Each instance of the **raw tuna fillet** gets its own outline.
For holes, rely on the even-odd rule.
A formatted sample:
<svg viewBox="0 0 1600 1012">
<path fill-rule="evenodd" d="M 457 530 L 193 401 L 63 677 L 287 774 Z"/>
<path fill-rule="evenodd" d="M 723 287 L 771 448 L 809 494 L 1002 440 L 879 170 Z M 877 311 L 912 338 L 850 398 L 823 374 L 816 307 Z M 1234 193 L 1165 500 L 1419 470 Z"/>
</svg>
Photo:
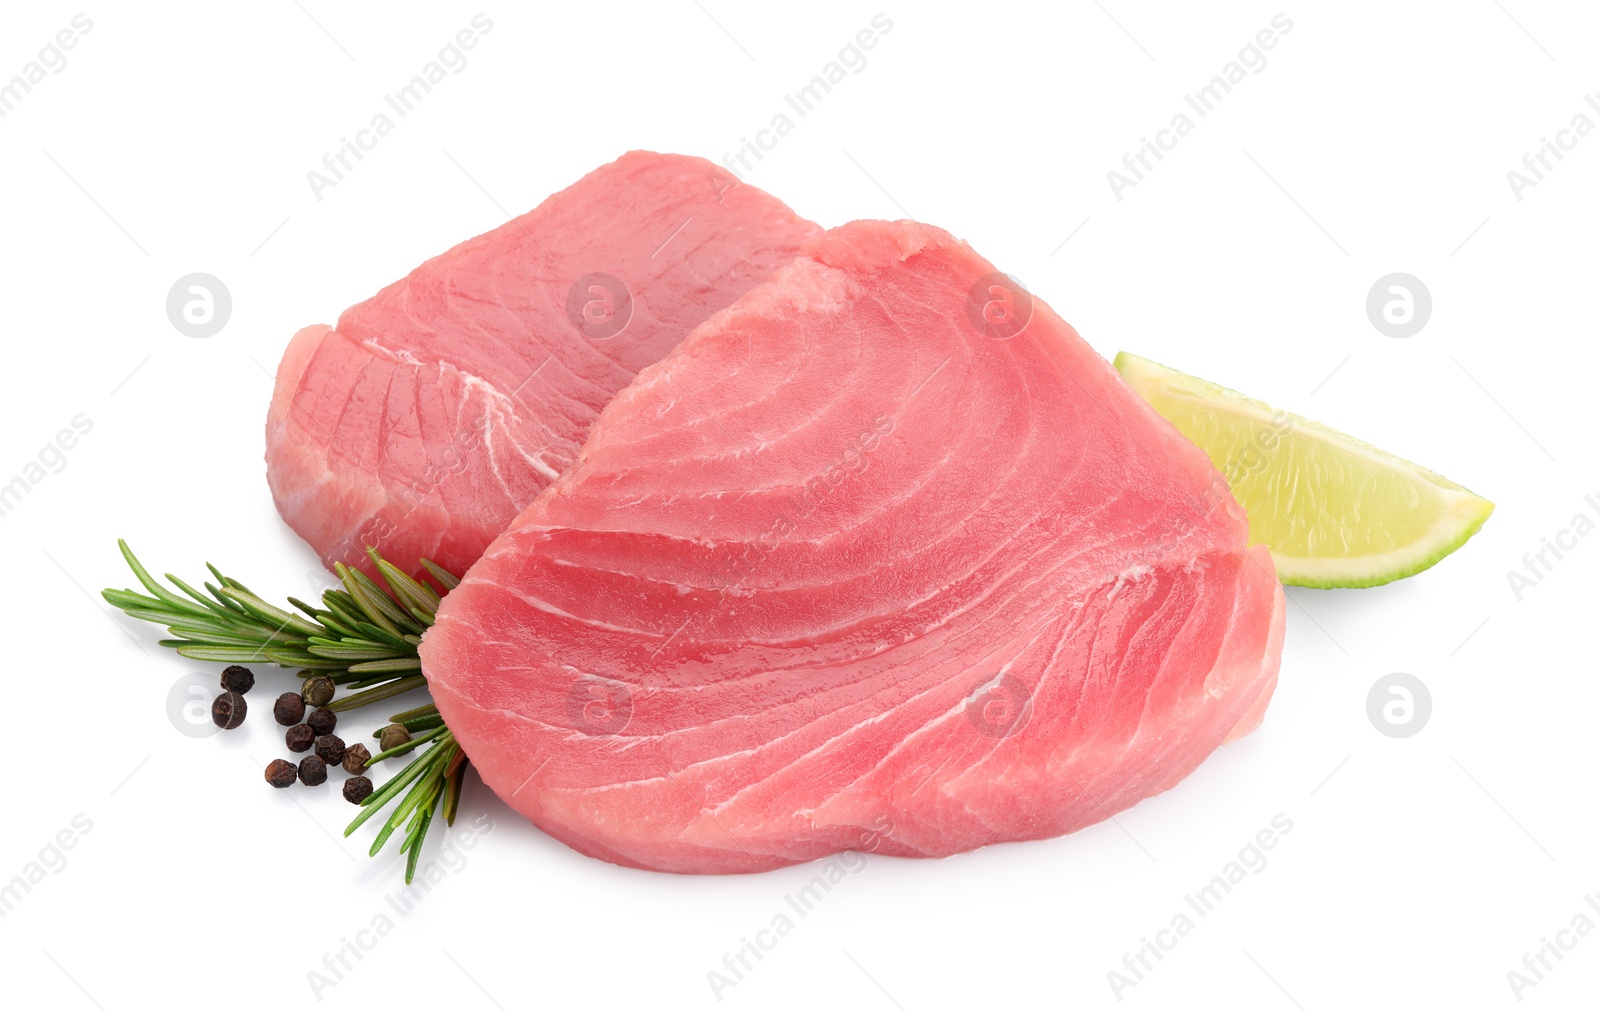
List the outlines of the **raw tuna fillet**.
<svg viewBox="0 0 1600 1012">
<path fill-rule="evenodd" d="M 1268 552 L 1246 546 L 1247 521 L 1204 454 L 1152 411 L 1070 327 L 962 243 L 922 224 L 861 221 L 824 233 L 768 281 L 698 327 L 674 353 L 644 372 L 601 413 L 575 466 L 537 497 L 447 597 L 420 650 L 437 706 L 489 786 L 542 829 L 585 854 L 640 868 L 702 873 L 758 871 L 854 848 L 905 856 L 946 856 L 990 843 L 1056 836 L 1096 822 L 1176 784 L 1220 744 L 1258 723 L 1277 678 L 1285 605 Z"/>
<path fill-rule="evenodd" d="M 342 315 L 336 328 L 312 325 L 296 334 L 280 364 L 267 427 L 268 480 L 281 515 L 331 566 L 337 560 L 369 568 L 362 546 L 372 544 L 405 570 L 426 556 L 459 573 L 571 462 L 599 410 L 644 367 L 666 355 L 693 327 L 771 274 L 819 230 L 774 198 L 700 158 L 635 151 L 595 171 L 517 219 L 451 249 Z"/>
</svg>

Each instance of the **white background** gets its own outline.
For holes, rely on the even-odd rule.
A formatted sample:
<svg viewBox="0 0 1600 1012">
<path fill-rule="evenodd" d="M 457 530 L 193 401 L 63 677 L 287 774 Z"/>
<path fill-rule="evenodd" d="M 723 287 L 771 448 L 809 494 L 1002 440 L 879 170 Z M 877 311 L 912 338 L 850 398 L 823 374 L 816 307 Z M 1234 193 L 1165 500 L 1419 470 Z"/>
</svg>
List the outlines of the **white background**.
<svg viewBox="0 0 1600 1012">
<path fill-rule="evenodd" d="M 966 4 L 734 3 L 411 5 L 275 0 L 259 4 L 9 5 L 0 17 L 0 81 L 19 71 L 80 9 L 94 22 L 69 59 L 0 121 L 1 481 L 10 480 L 79 412 L 94 429 L 1 523 L 8 727 L 0 883 L 19 873 L 81 812 L 93 828 L 0 922 L 0 979 L 12 1008 L 293 1007 L 319 1004 L 307 973 L 387 911 L 395 925 L 320 999 L 354 1007 L 795 1009 L 1142 1008 L 1509 1008 L 1519 1004 L 1506 973 L 1573 919 L 1597 890 L 1594 607 L 1600 537 L 1587 538 L 1519 601 L 1505 577 L 1600 494 L 1594 458 L 1594 243 L 1600 136 L 1587 137 L 1518 201 L 1505 174 L 1580 112 L 1599 79 L 1593 6 L 1521 0 L 1403 5 Z M 1321 419 L 1453 477 L 1499 504 L 1482 534 L 1431 572 L 1378 590 L 1292 593 L 1280 688 L 1260 731 L 1219 751 L 1178 788 L 1080 834 L 929 862 L 876 858 L 840 885 L 719 1002 L 706 977 L 814 873 L 803 866 L 750 877 L 679 877 L 613 868 L 555 845 L 473 783 L 463 821 L 487 812 L 494 829 L 404 918 L 387 906 L 401 868 L 337 834 L 353 812 L 333 789 L 271 792 L 258 771 L 282 744 L 264 709 L 291 677 L 263 670 L 245 729 L 200 740 L 177 733 L 165 705 L 175 680 L 218 667 L 184 662 L 97 599 L 99 587 L 129 585 L 113 541 L 126 536 L 152 567 L 195 578 L 210 559 L 271 597 L 314 590 L 317 560 L 274 515 L 261 458 L 271 371 L 294 329 L 336 314 L 455 242 L 493 227 L 631 147 L 721 156 L 735 150 L 881 10 L 894 29 L 747 178 L 818 222 L 910 215 L 948 228 L 1046 299 L 1106 356 L 1125 348 Z M 338 186 L 315 199 L 305 177 L 481 9 L 495 26 L 446 81 Z M 1294 30 L 1143 182 L 1116 199 L 1105 177 L 1282 10 Z M 1247 880 L 1119 1001 L 1106 976 L 1280 812 L 1294 827 Z M 169 325 L 163 301 L 176 278 L 211 272 L 232 290 L 233 318 L 217 336 L 192 340 Z M 1414 738 L 1382 737 L 1365 716 L 1368 688 L 1393 671 L 1414 673 L 1432 690 L 1432 721 Z M 1417 275 L 1433 293 L 1433 317 L 1416 337 L 1387 339 L 1366 318 L 1367 289 L 1394 270 Z M 1519 1002 L 1528 1008 L 1573 1009 L 1600 986 L 1600 937 L 1587 936 Z"/>
</svg>

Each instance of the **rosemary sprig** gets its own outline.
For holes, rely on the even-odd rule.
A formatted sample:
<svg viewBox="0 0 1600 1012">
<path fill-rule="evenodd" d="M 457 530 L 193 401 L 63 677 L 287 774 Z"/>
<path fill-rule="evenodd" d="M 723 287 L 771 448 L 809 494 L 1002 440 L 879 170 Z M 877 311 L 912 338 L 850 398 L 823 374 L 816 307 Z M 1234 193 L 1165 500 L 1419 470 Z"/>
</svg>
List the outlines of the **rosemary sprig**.
<svg viewBox="0 0 1600 1012">
<path fill-rule="evenodd" d="M 132 617 L 164 626 L 172 637 L 159 643 L 195 660 L 236 663 L 271 663 L 309 675 L 321 675 L 352 691 L 329 702 L 327 709 L 344 712 L 426 686 L 418 651 L 422 633 L 433 624 L 442 596 L 459 584 L 459 579 L 426 559 L 420 563 L 442 590 L 408 576 L 368 546 L 367 553 L 387 587 L 362 572 L 339 563 L 334 566 L 341 587 L 324 591 L 320 607 L 288 597 L 293 612 L 276 607 L 208 563 L 214 582 L 203 582 L 204 595 L 170 573 L 165 576 L 177 593 L 152 578 L 125 542 L 119 539 L 120 552 L 147 594 L 129 590 L 104 589 L 103 598 Z M 373 856 L 404 825 L 400 849 L 406 856 L 405 883 L 412 882 L 423 842 L 436 810 L 442 809 L 446 825 L 453 825 L 468 760 L 434 706 L 429 704 L 390 717 L 414 736 L 406 743 L 373 756 L 367 766 L 412 751 L 417 753 L 403 769 L 362 802 L 362 811 L 344 831 L 347 837 L 391 802 L 398 802 L 378 833 L 370 852 Z"/>
</svg>

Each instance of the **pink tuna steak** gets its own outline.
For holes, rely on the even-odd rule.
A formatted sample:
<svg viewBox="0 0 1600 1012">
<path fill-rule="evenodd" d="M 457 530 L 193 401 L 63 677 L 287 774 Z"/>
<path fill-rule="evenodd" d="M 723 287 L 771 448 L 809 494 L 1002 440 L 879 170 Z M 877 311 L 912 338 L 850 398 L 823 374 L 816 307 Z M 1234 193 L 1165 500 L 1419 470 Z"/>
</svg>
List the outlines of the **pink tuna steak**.
<svg viewBox="0 0 1600 1012">
<path fill-rule="evenodd" d="M 341 316 L 337 327 L 311 326 L 297 333 L 281 361 L 267 428 L 268 479 L 281 515 L 331 566 L 336 560 L 367 567 L 362 546 L 372 544 L 405 570 L 426 556 L 460 573 L 571 462 L 599 409 L 641 369 L 666 355 L 694 326 L 767 277 L 820 230 L 777 201 L 701 158 L 634 152 L 593 172 L 532 211 L 433 259 Z"/>
<path fill-rule="evenodd" d="M 1092 824 L 1176 784 L 1222 743 L 1258 723 L 1277 679 L 1285 605 L 1268 552 L 1246 547 L 1246 517 L 1231 497 L 1210 494 L 1217 475 L 1205 455 L 1156 414 L 1063 321 L 948 233 L 916 224 L 861 221 L 822 234 L 793 262 L 697 329 L 670 357 L 647 369 L 600 414 L 577 464 L 530 505 L 447 598 L 420 651 L 438 707 L 487 783 L 517 811 L 582 853 L 641 868 L 700 873 L 758 871 L 854 848 L 901 856 L 944 856 L 996 842 L 1056 836 Z"/>
</svg>

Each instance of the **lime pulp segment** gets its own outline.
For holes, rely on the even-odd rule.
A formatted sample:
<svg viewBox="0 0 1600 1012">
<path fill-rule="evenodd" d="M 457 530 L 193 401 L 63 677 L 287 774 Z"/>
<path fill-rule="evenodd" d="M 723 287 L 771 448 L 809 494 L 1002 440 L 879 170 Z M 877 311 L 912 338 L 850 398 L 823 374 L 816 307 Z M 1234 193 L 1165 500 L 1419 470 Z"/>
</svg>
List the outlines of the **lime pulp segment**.
<svg viewBox="0 0 1600 1012">
<path fill-rule="evenodd" d="M 1273 554 L 1281 581 L 1288 584 L 1323 588 L 1374 586 L 1419 573 L 1457 549 L 1483 525 L 1494 505 L 1444 477 L 1345 434 L 1209 382 L 1121 352 L 1113 364 L 1135 391 L 1207 453 L 1248 515 L 1251 544 L 1265 544 Z"/>
</svg>

